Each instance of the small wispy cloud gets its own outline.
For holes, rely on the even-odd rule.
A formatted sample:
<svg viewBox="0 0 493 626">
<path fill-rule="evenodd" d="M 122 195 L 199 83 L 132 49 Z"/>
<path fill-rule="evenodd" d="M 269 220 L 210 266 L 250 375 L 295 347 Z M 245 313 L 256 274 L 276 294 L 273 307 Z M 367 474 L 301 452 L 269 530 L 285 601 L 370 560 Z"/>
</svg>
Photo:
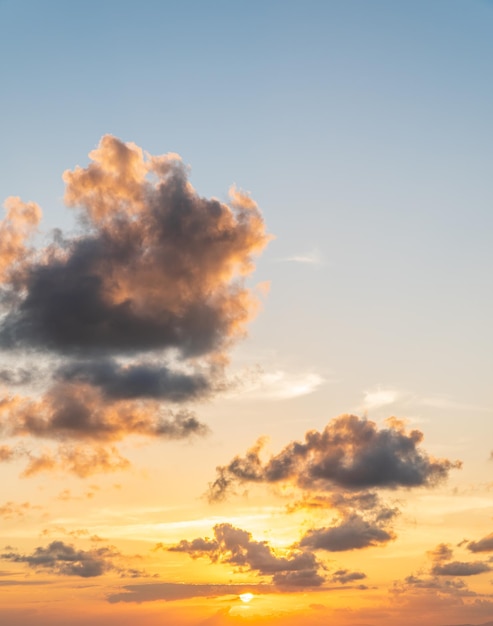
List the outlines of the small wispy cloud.
<svg viewBox="0 0 493 626">
<path fill-rule="evenodd" d="M 305 264 L 316 265 L 320 266 L 325 262 L 319 250 L 316 248 L 310 252 L 302 254 L 296 254 L 291 256 L 285 257 L 278 259 L 279 262 L 293 262 Z"/>
<path fill-rule="evenodd" d="M 256 367 L 244 371 L 236 376 L 230 389 L 224 396 L 234 398 L 240 397 L 254 399 L 290 399 L 310 394 L 320 387 L 325 381 L 322 376 L 314 372 L 288 372 L 282 369 L 266 372 L 261 367 Z"/>
<path fill-rule="evenodd" d="M 393 404 L 403 395 L 395 389 L 388 388 L 388 389 L 378 387 L 376 390 L 366 391 L 364 392 L 363 407 L 365 410 L 374 409 Z"/>
<path fill-rule="evenodd" d="M 456 410 L 473 411 L 477 411 L 482 412 L 491 411 L 491 408 L 473 404 L 459 402 L 447 396 L 434 395 L 426 397 L 421 400 L 421 404 L 432 408 Z"/>
</svg>

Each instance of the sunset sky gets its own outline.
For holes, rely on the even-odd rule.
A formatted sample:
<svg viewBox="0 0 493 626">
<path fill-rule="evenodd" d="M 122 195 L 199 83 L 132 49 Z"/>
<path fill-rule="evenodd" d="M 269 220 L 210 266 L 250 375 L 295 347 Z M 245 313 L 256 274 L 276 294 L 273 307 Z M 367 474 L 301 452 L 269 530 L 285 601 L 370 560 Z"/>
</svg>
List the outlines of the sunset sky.
<svg viewBox="0 0 493 626">
<path fill-rule="evenodd" d="M 0 623 L 9 626 L 383 626 L 493 625 L 493 289 L 493 190 L 490 182 L 493 157 L 493 2 L 486 0 L 90 0 L 83 2 L 0 0 L 2 105 L 0 120 L 0 436 Z"/>
</svg>

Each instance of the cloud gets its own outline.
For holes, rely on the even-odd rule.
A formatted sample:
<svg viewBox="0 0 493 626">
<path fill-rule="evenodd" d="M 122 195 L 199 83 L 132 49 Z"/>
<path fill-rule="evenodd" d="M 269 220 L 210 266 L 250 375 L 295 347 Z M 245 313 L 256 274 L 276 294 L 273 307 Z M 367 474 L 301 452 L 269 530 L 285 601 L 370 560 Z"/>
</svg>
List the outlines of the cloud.
<svg viewBox="0 0 493 626">
<path fill-rule="evenodd" d="M 256 307 L 252 294 L 242 285 L 241 278 L 253 271 L 252 255 L 260 253 L 269 240 L 258 208 L 252 199 L 233 188 L 231 206 L 198 196 L 187 180 L 187 171 L 177 155 L 146 157 L 140 148 L 106 134 L 90 156 L 93 163 L 64 173 L 66 204 L 78 207 L 85 230 L 82 236 L 56 243 L 27 268 L 23 284 L 25 295 L 8 310 L 0 332 L 3 348 L 34 345 L 65 354 L 99 355 L 103 351 L 119 354 L 173 347 L 184 358 L 220 352 L 242 334 Z"/>
<path fill-rule="evenodd" d="M 366 574 L 362 572 L 354 571 L 350 571 L 346 569 L 339 569 L 332 574 L 331 580 L 334 582 L 338 582 L 344 584 L 354 582 L 358 580 L 362 580 L 366 578 Z"/>
<path fill-rule="evenodd" d="M 311 394 L 325 382 L 323 377 L 313 372 L 303 372 L 293 373 L 277 369 L 266 372 L 259 366 L 242 371 L 233 377 L 229 387 L 226 391 L 225 396 L 234 397 L 240 396 L 246 398 L 261 399 L 284 400 Z"/>
<path fill-rule="evenodd" d="M 79 549 L 60 540 L 52 542 L 45 547 L 39 546 L 30 554 L 22 554 L 8 547 L 9 552 L 0 553 L 0 559 L 16 563 L 23 563 L 37 571 L 43 571 L 62 576 L 75 576 L 85 578 L 99 577 L 108 572 L 115 572 L 123 577 L 145 577 L 149 575 L 144 571 L 127 567 L 121 564 L 123 555 L 112 546 L 102 546 L 86 550 Z"/>
<path fill-rule="evenodd" d="M 29 502 L 17 503 L 9 501 L 4 504 L 0 506 L 0 517 L 4 519 L 10 519 L 21 518 L 25 516 L 28 512 L 34 508 L 38 509 L 41 507 L 33 507 Z"/>
<path fill-rule="evenodd" d="M 303 264 L 316 265 L 323 265 L 323 260 L 319 250 L 315 249 L 308 253 L 295 255 L 279 259 L 279 261 L 286 262 L 294 262 Z"/>
<path fill-rule="evenodd" d="M 81 361 L 64 364 L 57 371 L 55 376 L 58 380 L 87 384 L 100 390 L 105 398 L 113 400 L 147 398 L 167 400 L 173 402 L 181 402 L 199 399 L 211 392 L 212 388 L 211 380 L 205 375 L 199 372 L 187 373 L 175 371 L 165 365 L 154 363 L 138 362 L 127 365 L 122 365 L 112 360 L 102 360 L 96 363 Z"/>
<path fill-rule="evenodd" d="M 0 283 L 4 281 L 12 281 L 12 284 L 16 284 L 20 277 L 19 275 L 25 267 L 32 253 L 31 249 L 26 244 L 30 237 L 35 231 L 40 221 L 42 213 L 40 207 L 34 202 L 25 203 L 18 197 L 11 196 L 5 200 L 3 205 L 7 212 L 6 217 L 0 223 Z"/>
<path fill-rule="evenodd" d="M 469 590 L 467 586 L 463 581 L 454 579 L 450 580 L 443 580 L 435 576 L 419 576 L 411 575 L 406 577 L 402 583 L 395 583 L 392 592 L 398 594 L 407 594 L 411 590 L 415 589 L 420 590 L 428 590 L 437 593 L 460 597 L 475 596 L 475 592 Z"/>
<path fill-rule="evenodd" d="M 470 576 L 480 574 L 491 570 L 491 568 L 487 563 L 479 561 L 473 562 L 451 561 L 453 555 L 453 551 L 449 545 L 444 543 L 440 543 L 434 549 L 427 552 L 427 556 L 432 560 L 433 564 L 430 573 L 434 576 L 448 576 L 452 577 L 459 576 Z"/>
<path fill-rule="evenodd" d="M 207 433 L 207 428 L 199 422 L 191 411 L 185 409 L 174 412 L 155 402 L 124 401 L 107 403 L 101 393 L 91 385 L 80 383 L 60 383 L 53 386 L 43 398 L 34 400 L 19 396 L 12 396 L 9 402 L 0 407 L 0 414 L 4 414 L 4 429 L 12 436 L 31 436 L 63 440 L 76 439 L 117 441 L 131 434 L 174 439 L 184 438 L 194 434 L 198 435 Z"/>
<path fill-rule="evenodd" d="M 364 397 L 363 406 L 367 409 L 374 409 L 392 404 L 394 404 L 400 395 L 398 391 L 391 389 L 384 389 L 378 388 L 377 390 L 371 391 L 366 391 Z"/>
<path fill-rule="evenodd" d="M 23 368 L 8 369 L 4 368 L 5 369 L 0 369 L 0 383 L 10 386 L 22 386 L 27 384 L 31 382 L 35 375 L 34 371 Z"/>
<path fill-rule="evenodd" d="M 264 441 L 260 441 L 243 456 L 237 456 L 228 465 L 217 467 L 217 479 L 210 485 L 209 495 L 211 500 L 219 500 L 225 497 L 235 484 L 254 483 L 272 484 L 286 482 L 310 491 L 329 491 L 339 488 L 358 490 L 378 487 L 389 488 L 430 486 L 446 478 L 451 469 L 460 467 L 460 463 L 430 457 L 420 446 L 424 435 L 418 430 L 406 432 L 401 421 L 393 419 L 387 421 L 388 426 L 379 430 L 374 422 L 354 415 L 343 415 L 332 420 L 321 433 L 314 430 L 306 432 L 304 442 L 292 442 L 265 463 L 259 458 Z"/>
<path fill-rule="evenodd" d="M 460 463 L 431 457 L 421 448 L 422 434 L 419 430 L 406 431 L 403 423 L 393 418 L 387 420 L 386 426 L 379 429 L 374 422 L 352 415 L 343 415 L 331 421 L 322 432 L 307 431 L 304 442 L 293 441 L 277 454 L 263 461 L 261 454 L 265 442 L 262 438 L 243 456 L 236 456 L 228 465 L 217 467 L 217 479 L 208 487 L 210 501 L 222 500 L 238 485 L 249 484 L 284 485 L 301 491 L 302 499 L 291 501 L 288 511 L 304 508 L 331 511 L 337 513 L 331 524 L 308 530 L 298 546 L 312 550 L 347 551 L 385 545 L 396 538 L 392 525 L 399 512 L 399 508 L 381 500 L 375 489 L 391 489 L 432 486 L 445 479 L 452 468 L 460 467 Z"/>
<path fill-rule="evenodd" d="M 13 551 L 0 554 L 0 559 L 18 563 L 24 563 L 35 570 L 45 570 L 57 574 L 67 576 L 79 576 L 85 578 L 101 576 L 105 572 L 114 568 L 111 558 L 117 554 L 114 550 L 104 547 L 87 551 L 75 549 L 73 545 L 67 544 L 61 541 L 53 541 L 46 547 L 37 547 L 32 554 L 23 555 Z"/>
<path fill-rule="evenodd" d="M 313 553 L 307 551 L 293 550 L 289 552 L 287 556 L 277 556 L 267 542 L 253 540 L 251 533 L 226 523 L 214 525 L 214 539 L 205 539 L 199 538 L 192 541 L 184 540 L 175 545 L 168 548 L 169 551 L 188 553 L 192 558 L 207 557 L 214 563 L 228 563 L 242 569 L 246 568 L 262 576 L 267 575 L 271 576 L 272 583 L 281 587 L 317 587 L 323 583 L 324 578 L 317 573 L 320 566 Z"/>
<path fill-rule="evenodd" d="M 337 524 L 328 528 L 321 528 L 309 530 L 300 541 L 301 548 L 309 548 L 313 550 L 325 550 L 333 552 L 340 551 L 345 551 L 370 547 L 380 544 L 384 544 L 395 538 L 394 534 L 377 523 L 373 523 L 363 519 L 357 515 L 353 515 Z"/>
<path fill-rule="evenodd" d="M 388 523 L 400 513 L 398 507 L 392 507 L 382 501 L 378 494 L 370 491 L 352 492 L 334 491 L 336 492 L 326 494 L 312 493 L 304 493 L 302 499 L 287 504 L 287 511 L 292 512 L 303 509 L 312 510 L 336 510 L 347 519 L 349 517 L 357 513 L 373 520 L 381 524 Z"/>
<path fill-rule="evenodd" d="M 434 565 L 431 571 L 432 575 L 447 576 L 470 576 L 480 574 L 486 572 L 491 571 L 491 567 L 485 562 L 466 562 L 452 561 L 454 562 L 442 563 L 438 563 Z"/>
<path fill-rule="evenodd" d="M 467 548 L 472 552 L 488 552 L 493 551 L 493 533 L 488 535 L 477 541 L 472 541 L 467 544 Z"/>
<path fill-rule="evenodd" d="M 25 478 L 44 472 L 48 472 L 73 473 L 81 479 L 101 472 L 105 473 L 123 470 L 130 466 L 130 462 L 120 454 L 114 446 L 106 447 L 96 445 L 72 446 L 62 445 L 54 452 L 45 452 L 38 455 L 29 454 L 29 461 L 21 476 Z"/>
<path fill-rule="evenodd" d="M 453 551 L 448 544 L 441 543 L 436 546 L 433 550 L 426 552 L 430 559 L 436 563 L 441 563 L 451 559 L 453 555 Z"/>
<path fill-rule="evenodd" d="M 13 460 L 17 455 L 17 449 L 13 448 L 12 446 L 6 445 L 1 445 L 0 448 L 0 462 L 5 462 Z M 1 408 L 1 402 L 0 404 L 0 410 Z"/>
<path fill-rule="evenodd" d="M 198 196 L 188 180 L 188 171 L 178 155 L 151 156 L 135 145 L 105 134 L 97 148 L 90 153 L 90 164 L 64 173 L 66 205 L 77 208 L 79 233 L 67 239 L 57 230 L 51 244 L 37 251 L 29 247 L 29 239 L 38 226 L 42 214 L 38 206 L 13 197 L 6 201 L 7 215 L 0 225 L 0 348 L 16 358 L 25 354 L 53 367 L 52 381 L 35 380 L 45 386 L 37 396 L 13 395 L 11 387 L 32 384 L 34 369 L 0 367 L 0 379 L 10 390 L 0 401 L 3 434 L 69 441 L 115 442 L 131 435 L 177 439 L 206 434 L 207 429 L 187 407 L 173 413 L 167 405 L 201 401 L 224 387 L 224 370 L 232 344 L 245 335 L 247 325 L 258 309 L 257 296 L 244 284 L 254 268 L 253 260 L 270 241 L 260 212 L 253 199 L 233 186 L 228 204 Z M 55 463 L 45 456 L 32 462 L 25 475 Z M 94 464 L 103 470 L 104 462 Z"/>
</svg>

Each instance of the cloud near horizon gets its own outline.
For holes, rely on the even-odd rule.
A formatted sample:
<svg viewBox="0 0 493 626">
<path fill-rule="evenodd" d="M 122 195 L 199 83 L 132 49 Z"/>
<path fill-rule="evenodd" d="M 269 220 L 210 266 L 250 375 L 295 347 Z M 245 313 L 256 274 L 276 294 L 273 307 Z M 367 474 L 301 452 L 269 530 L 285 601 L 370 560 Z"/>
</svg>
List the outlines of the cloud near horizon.
<svg viewBox="0 0 493 626">
<path fill-rule="evenodd" d="M 286 556 L 277 556 L 267 542 L 253 540 L 251 533 L 227 523 L 214 525 L 214 539 L 207 539 L 198 538 L 191 541 L 183 540 L 177 544 L 168 548 L 169 551 L 187 553 L 193 558 L 208 557 L 212 563 L 226 563 L 243 569 L 245 568 L 262 576 L 271 576 L 272 584 L 282 587 L 319 587 L 324 581 L 324 577 L 317 572 L 321 566 L 312 552 L 293 548 Z"/>
<path fill-rule="evenodd" d="M 85 578 L 99 577 L 108 572 L 113 571 L 127 577 L 147 576 L 143 571 L 121 567 L 115 560 L 121 559 L 122 554 L 112 546 L 103 546 L 86 550 L 78 549 L 71 545 L 57 539 L 45 547 L 39 546 L 30 554 L 22 554 L 12 549 L 0 554 L 0 559 L 16 563 L 23 563 L 34 570 L 64 576 L 75 576 Z"/>
<path fill-rule="evenodd" d="M 219 391 L 230 347 L 243 336 L 259 305 L 255 296 L 243 281 L 254 270 L 253 257 L 261 252 L 269 240 L 259 208 L 251 198 L 232 186 L 229 204 L 198 196 L 188 180 L 188 170 L 177 154 L 151 156 L 135 145 L 106 134 L 90 155 L 90 165 L 65 172 L 65 203 L 77 210 L 80 233 L 67 239 L 57 230 L 51 244 L 38 251 L 29 246 L 29 239 L 41 222 L 40 206 L 12 197 L 5 202 L 7 214 L 0 227 L 0 349 L 17 356 L 29 351 L 32 359 L 52 363 L 52 374 L 40 396 L 5 393 L 0 405 L 4 434 L 67 441 L 117 441 L 132 434 L 172 439 L 205 433 L 207 429 L 188 409 L 172 412 L 168 405 L 196 402 Z M 29 387 L 32 378 L 28 371 L 0 367 L 0 384 Z"/>
</svg>

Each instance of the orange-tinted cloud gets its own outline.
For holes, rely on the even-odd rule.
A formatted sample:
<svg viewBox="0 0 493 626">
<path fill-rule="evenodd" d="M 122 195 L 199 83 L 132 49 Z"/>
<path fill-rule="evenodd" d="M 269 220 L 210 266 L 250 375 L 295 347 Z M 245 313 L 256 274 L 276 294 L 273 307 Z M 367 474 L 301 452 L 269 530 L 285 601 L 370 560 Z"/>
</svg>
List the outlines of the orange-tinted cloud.
<svg viewBox="0 0 493 626">
<path fill-rule="evenodd" d="M 26 244 L 40 222 L 42 213 L 40 207 L 34 202 L 24 202 L 18 197 L 11 196 L 3 203 L 8 215 L 0 223 L 0 283 L 12 281 L 16 284 L 19 277 L 15 275 L 24 268 L 32 251 Z"/>
<path fill-rule="evenodd" d="M 38 224 L 42 213 L 37 205 L 9 197 L 5 205 L 9 213 L 0 226 L 0 279 L 3 283 L 1 297 L 0 346 L 5 350 L 29 350 L 33 368 L 0 367 L 0 379 L 11 392 L 0 399 L 0 410 L 5 434 L 68 441 L 95 441 L 100 447 L 91 449 L 93 468 L 114 470 L 115 450 L 105 458 L 101 445 L 135 435 L 177 439 L 206 433 L 207 429 L 187 407 L 173 412 L 168 405 L 199 401 L 223 388 L 228 349 L 246 330 L 246 325 L 257 310 L 257 297 L 244 285 L 244 278 L 254 270 L 253 259 L 269 242 L 261 213 L 251 197 L 232 187 L 230 204 L 199 196 L 188 181 L 188 171 L 177 154 L 151 156 L 135 145 L 106 134 L 90 156 L 91 164 L 64 173 L 66 204 L 77 209 L 81 230 L 78 236 L 67 238 L 57 231 L 51 244 L 35 253 L 25 243 Z M 81 476 L 91 473 L 78 448 L 32 456 L 24 475 L 59 467 L 62 458 L 70 470 Z M 45 390 L 35 396 L 12 395 L 12 386 L 29 387 L 34 382 Z M 37 354 L 44 363 L 35 377 Z M 53 366 L 48 380 L 47 359 Z M 12 456 L 4 449 L 4 461 Z"/>
<path fill-rule="evenodd" d="M 13 460 L 16 457 L 17 453 L 15 449 L 11 446 L 7 445 L 1 445 L 0 448 L 0 462 L 4 462 Z"/>
<path fill-rule="evenodd" d="M 0 517 L 6 519 L 23 518 L 33 507 L 29 502 L 17 503 L 10 501 L 0 506 Z"/>
<path fill-rule="evenodd" d="M 493 552 L 493 533 L 490 534 L 477 541 L 472 541 L 468 543 L 467 547 L 470 551 L 475 552 Z"/>
<path fill-rule="evenodd" d="M 296 588 L 320 586 L 325 580 L 318 572 L 320 565 L 313 553 L 309 551 L 293 549 L 287 556 L 277 556 L 267 542 L 253 540 L 250 532 L 234 527 L 230 524 L 224 523 L 214 526 L 214 539 L 199 538 L 192 541 L 183 540 L 168 549 L 171 551 L 188 553 L 192 558 L 207 556 L 213 563 L 219 562 L 231 564 L 239 568 L 246 568 L 262 576 L 267 575 L 272 576 L 272 583 L 281 587 L 292 587 Z"/>
<path fill-rule="evenodd" d="M 170 439 L 179 439 L 195 434 L 204 434 L 208 429 L 195 418 L 192 412 L 185 409 L 174 412 L 155 401 L 144 402 L 132 401 L 107 402 L 100 392 L 90 385 L 79 383 L 60 383 L 55 385 L 40 399 L 32 399 L 13 395 L 4 408 L 0 407 L 0 413 L 4 418 L 4 427 L 10 435 L 19 436 L 31 435 L 37 437 L 64 440 L 118 441 L 129 435 L 158 436 Z"/>
<path fill-rule="evenodd" d="M 99 473 L 105 473 L 123 470 L 130 466 L 130 462 L 120 454 L 114 446 L 104 446 L 93 444 L 81 446 L 74 445 L 68 446 L 60 446 L 53 452 L 43 452 L 38 455 L 28 454 L 29 461 L 21 476 L 28 477 L 44 472 L 50 472 L 73 473 L 81 479 Z"/>
<path fill-rule="evenodd" d="M 252 256 L 261 252 L 269 240 L 258 207 L 249 197 L 233 190 L 231 205 L 198 196 L 187 180 L 187 170 L 176 155 L 146 158 L 140 148 L 107 135 L 90 155 L 93 161 L 89 166 L 65 173 L 67 204 L 79 207 L 86 229 L 85 235 L 52 246 L 50 254 L 31 264 L 25 278 L 26 297 L 10 309 L 0 334 L 4 346 L 39 346 L 66 354 L 125 353 L 162 348 L 176 348 L 183 358 L 220 352 L 244 332 L 246 323 L 257 309 L 254 297 L 243 285 L 241 279 L 253 270 Z"/>
</svg>

